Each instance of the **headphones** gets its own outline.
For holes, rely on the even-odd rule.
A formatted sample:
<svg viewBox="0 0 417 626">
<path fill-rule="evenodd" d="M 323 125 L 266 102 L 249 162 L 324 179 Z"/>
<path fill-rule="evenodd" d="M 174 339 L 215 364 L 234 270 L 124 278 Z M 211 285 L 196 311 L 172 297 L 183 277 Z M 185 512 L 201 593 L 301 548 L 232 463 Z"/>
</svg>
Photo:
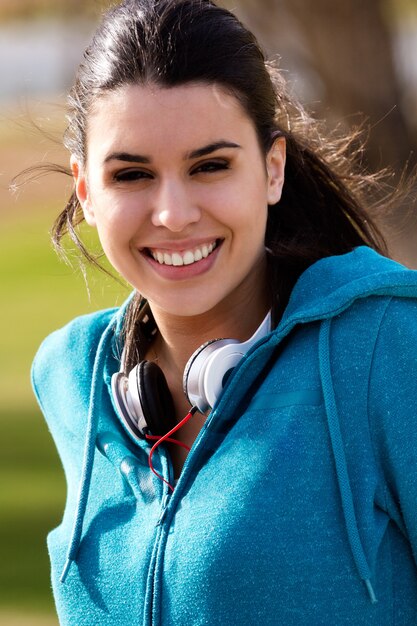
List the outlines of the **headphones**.
<svg viewBox="0 0 417 626">
<path fill-rule="evenodd" d="M 121 370 L 112 376 L 111 383 L 113 400 L 118 413 L 128 431 L 136 438 L 144 439 L 148 434 L 162 436 L 176 426 L 176 418 L 174 404 L 166 379 L 161 369 L 153 362 L 144 360 L 140 362 L 126 376 L 123 351 L 121 362 Z M 185 367 L 183 378 L 183 390 L 192 407 L 196 407 L 201 414 L 214 406 L 224 387 L 229 376 L 234 368 L 253 345 L 271 330 L 271 313 L 269 312 L 262 323 L 249 340 L 242 343 L 233 339 L 215 339 L 207 342 L 201 346 L 192 354 Z M 157 330 L 155 326 L 150 335 L 154 336 Z"/>
</svg>

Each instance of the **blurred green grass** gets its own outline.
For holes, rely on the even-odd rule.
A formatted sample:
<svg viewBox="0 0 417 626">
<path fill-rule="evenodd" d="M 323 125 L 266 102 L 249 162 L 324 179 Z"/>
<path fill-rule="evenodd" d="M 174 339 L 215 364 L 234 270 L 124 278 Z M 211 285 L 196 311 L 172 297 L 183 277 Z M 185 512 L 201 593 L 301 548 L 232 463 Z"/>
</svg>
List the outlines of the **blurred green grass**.
<svg viewBox="0 0 417 626">
<path fill-rule="evenodd" d="M 0 624 L 24 626 L 57 624 L 50 586 L 49 564 L 46 546 L 46 533 L 59 523 L 63 510 L 65 494 L 65 483 L 59 459 L 30 387 L 30 366 L 37 348 L 45 336 L 77 315 L 121 303 L 129 292 L 114 281 L 96 272 L 89 272 L 90 299 L 81 273 L 69 267 L 57 258 L 49 239 L 49 229 L 68 192 L 66 180 L 51 184 L 46 177 L 38 182 L 36 190 L 30 183 L 16 200 L 6 192 L 5 180 L 9 178 L 7 167 L 0 163 L 0 169 L 4 177 L 0 190 L 0 202 L 2 225 L 0 232 L 0 273 L 2 299 L 1 308 L 3 328 L 0 355 L 1 376 L 0 441 Z M 12 147 L 22 143 L 22 136 L 0 134 L 0 151 L 11 159 Z M 19 169 L 19 162 L 15 162 L 13 174 Z"/>
<path fill-rule="evenodd" d="M 21 401 L 28 400 L 29 387 L 24 382 L 24 372 L 27 374 L 30 362 L 39 344 L 45 335 L 64 324 L 76 315 L 114 304 L 121 301 L 127 294 L 116 282 L 105 276 L 100 277 L 97 272 L 89 272 L 90 300 L 81 272 L 66 265 L 58 260 L 49 240 L 49 229 L 52 215 L 42 206 L 31 208 L 30 215 L 20 216 L 18 220 L 9 220 L 3 227 L 0 236 L 0 278 L 3 294 L 2 313 L 3 327 L 10 329 L 1 339 L 4 353 L 7 357 L 2 365 L 2 398 L 8 403 L 18 396 Z"/>
<path fill-rule="evenodd" d="M 16 407 L 12 409 L 2 408 L 0 419 L 3 431 L 0 461 L 0 471 L 2 487 L 0 498 L 1 519 L 0 526 L 0 541 L 2 556 L 0 568 L 0 607 L 9 611 L 16 609 L 30 613 L 53 612 L 53 607 L 49 579 L 49 566 L 45 540 L 47 531 L 59 522 L 65 494 L 65 486 L 63 476 L 46 428 L 38 411 L 22 411 Z"/>
</svg>

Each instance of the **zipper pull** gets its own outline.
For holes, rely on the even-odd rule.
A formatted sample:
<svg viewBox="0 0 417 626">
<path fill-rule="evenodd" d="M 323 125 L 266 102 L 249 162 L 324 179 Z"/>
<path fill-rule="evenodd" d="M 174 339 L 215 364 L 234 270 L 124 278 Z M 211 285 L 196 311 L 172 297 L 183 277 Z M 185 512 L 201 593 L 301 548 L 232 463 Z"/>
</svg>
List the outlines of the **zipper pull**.
<svg viewBox="0 0 417 626">
<path fill-rule="evenodd" d="M 162 502 L 162 506 L 160 515 L 156 524 L 156 526 L 160 526 L 163 522 L 165 518 L 166 514 L 167 508 L 171 494 L 167 493 L 163 498 Z"/>
</svg>

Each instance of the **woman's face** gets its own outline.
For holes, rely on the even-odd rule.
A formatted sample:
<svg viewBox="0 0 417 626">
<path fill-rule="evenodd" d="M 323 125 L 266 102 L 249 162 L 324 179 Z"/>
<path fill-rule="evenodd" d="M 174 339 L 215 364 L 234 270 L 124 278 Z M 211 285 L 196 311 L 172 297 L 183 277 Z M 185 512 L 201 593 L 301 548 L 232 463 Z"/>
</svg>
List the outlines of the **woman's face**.
<svg viewBox="0 0 417 626">
<path fill-rule="evenodd" d="M 73 157 L 72 166 L 78 196 L 88 223 L 97 227 L 103 250 L 116 270 L 154 306 L 173 315 L 197 315 L 230 304 L 245 294 L 252 298 L 265 293 L 265 254 L 264 241 L 268 205 L 279 201 L 283 182 L 285 155 L 284 139 L 278 139 L 266 157 L 261 151 L 254 126 L 237 99 L 218 86 L 194 83 L 172 88 L 130 85 L 109 93 L 97 101 L 89 118 L 87 137 L 87 160 L 85 167 Z"/>
</svg>

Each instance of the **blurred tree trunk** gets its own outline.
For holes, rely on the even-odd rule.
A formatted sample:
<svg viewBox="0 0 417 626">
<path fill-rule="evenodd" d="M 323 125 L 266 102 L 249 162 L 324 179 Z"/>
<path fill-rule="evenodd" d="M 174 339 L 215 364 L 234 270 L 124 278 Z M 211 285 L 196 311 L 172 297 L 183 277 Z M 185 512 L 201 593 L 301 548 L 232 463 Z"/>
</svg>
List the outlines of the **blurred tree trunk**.
<svg viewBox="0 0 417 626">
<path fill-rule="evenodd" d="M 350 0 L 346 2 L 336 2 L 329 0 L 315 0 L 306 21 L 307 0 L 292 0 L 288 3 L 311 52 L 311 62 L 325 84 L 326 92 L 326 104 L 336 119 L 351 114 L 361 112 L 368 118 L 372 128 L 367 153 L 370 169 L 377 169 L 382 166 L 389 165 L 400 170 L 409 158 L 413 142 L 400 106 L 401 95 L 393 59 L 391 37 L 385 22 L 381 0 Z"/>
<path fill-rule="evenodd" d="M 282 56 L 282 68 L 290 70 L 290 80 L 295 74 L 301 74 L 303 86 L 295 91 L 301 92 L 301 99 L 317 117 L 326 119 L 331 127 L 337 124 L 358 125 L 362 122 L 370 126 L 365 162 L 370 171 L 375 171 L 387 166 L 392 168 L 399 175 L 407 163 L 416 164 L 417 142 L 401 108 L 402 94 L 394 62 L 392 38 L 384 0 L 243 0 L 239 1 L 239 15 L 246 23 L 250 24 L 269 54 Z M 412 214 L 404 221 L 404 207 L 399 207 L 397 215 L 389 218 L 384 224 L 393 256 L 412 266 L 417 267 L 417 228 Z"/>
</svg>

